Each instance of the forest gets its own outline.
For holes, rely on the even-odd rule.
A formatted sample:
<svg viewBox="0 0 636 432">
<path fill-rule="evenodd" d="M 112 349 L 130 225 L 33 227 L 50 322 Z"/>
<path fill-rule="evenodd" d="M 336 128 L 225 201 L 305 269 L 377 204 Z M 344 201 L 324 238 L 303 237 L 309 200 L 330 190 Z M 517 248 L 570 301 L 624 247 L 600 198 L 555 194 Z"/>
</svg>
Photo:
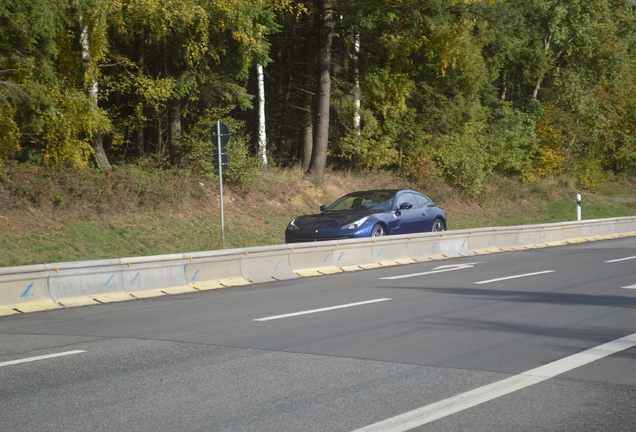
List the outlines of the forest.
<svg viewBox="0 0 636 432">
<path fill-rule="evenodd" d="M 230 127 L 228 182 L 247 184 L 270 167 L 299 167 L 322 183 L 326 167 L 396 171 L 418 185 L 437 177 L 469 194 L 478 194 L 488 176 L 498 175 L 526 182 L 566 173 L 589 190 L 616 176 L 631 173 L 636 169 L 636 10 L 632 0 L 14 0 L 0 1 L 0 164 L 109 170 L 131 164 L 214 175 L 212 128 L 219 119 Z"/>
</svg>

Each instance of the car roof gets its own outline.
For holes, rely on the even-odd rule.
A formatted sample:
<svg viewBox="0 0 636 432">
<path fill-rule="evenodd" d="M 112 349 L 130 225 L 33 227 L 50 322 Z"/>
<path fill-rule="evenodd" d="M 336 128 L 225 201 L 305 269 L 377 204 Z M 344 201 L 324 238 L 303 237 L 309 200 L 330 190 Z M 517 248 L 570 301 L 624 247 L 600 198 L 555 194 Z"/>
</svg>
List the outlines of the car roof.
<svg viewBox="0 0 636 432">
<path fill-rule="evenodd" d="M 396 194 L 400 192 L 407 192 L 416 193 L 422 195 L 424 195 L 420 192 L 408 189 L 372 189 L 370 190 L 364 190 L 351 192 L 345 195 L 345 196 L 349 195 L 360 194 L 377 193 L 375 192 L 385 193 L 390 192 L 388 193 Z"/>
</svg>

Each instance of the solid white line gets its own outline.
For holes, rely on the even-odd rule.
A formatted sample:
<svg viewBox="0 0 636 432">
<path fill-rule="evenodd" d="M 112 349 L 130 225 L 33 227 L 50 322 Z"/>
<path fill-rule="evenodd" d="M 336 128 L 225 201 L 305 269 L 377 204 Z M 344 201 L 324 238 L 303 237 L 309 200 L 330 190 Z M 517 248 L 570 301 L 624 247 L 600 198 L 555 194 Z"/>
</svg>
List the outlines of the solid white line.
<svg viewBox="0 0 636 432">
<path fill-rule="evenodd" d="M 636 259 L 636 256 L 632 256 L 634 257 L 629 257 L 618 259 L 613 260 L 605 261 L 605 263 L 612 263 L 629 260 Z"/>
<path fill-rule="evenodd" d="M 279 319 L 284 318 L 316 313 L 357 306 L 386 301 L 393 300 L 390 298 L 383 298 L 361 302 L 342 305 L 335 306 L 324 308 L 292 313 L 287 314 L 256 319 L 253 321 L 266 321 Z"/>
<path fill-rule="evenodd" d="M 536 384 L 605 357 L 636 346 L 636 333 L 623 338 L 592 348 L 520 374 L 452 397 L 397 416 L 359 429 L 353 432 L 404 432 L 453 414 Z"/>
<path fill-rule="evenodd" d="M 519 275 L 510 276 L 501 278 L 488 280 L 484 281 L 475 282 L 475 284 L 484 284 L 501 281 L 506 280 L 519 278 L 550 273 L 554 273 L 554 270 L 550 270 L 548 271 L 544 271 L 538 272 Z"/>
<path fill-rule="evenodd" d="M 632 285 L 630 286 L 621 287 L 624 289 L 636 289 L 636 285 Z"/>
<path fill-rule="evenodd" d="M 5 366 L 42 360 L 58 357 L 77 354 L 87 352 L 80 350 L 74 350 L 76 351 L 71 351 L 51 354 L 33 357 L 21 359 L 14 360 L 0 363 L 0 367 Z"/>
</svg>

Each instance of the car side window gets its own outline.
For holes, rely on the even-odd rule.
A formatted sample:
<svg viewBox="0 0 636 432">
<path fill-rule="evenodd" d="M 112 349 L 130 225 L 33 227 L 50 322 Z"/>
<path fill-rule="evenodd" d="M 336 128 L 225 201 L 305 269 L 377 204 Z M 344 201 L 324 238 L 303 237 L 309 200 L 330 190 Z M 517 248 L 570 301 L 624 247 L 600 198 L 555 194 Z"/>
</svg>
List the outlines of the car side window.
<svg viewBox="0 0 636 432">
<path fill-rule="evenodd" d="M 414 204 L 414 207 L 421 208 L 426 206 L 432 204 L 432 201 L 427 197 L 423 195 L 415 194 L 417 195 L 414 195 L 417 202 L 417 203 L 416 207 Z"/>
<path fill-rule="evenodd" d="M 398 198 L 396 207 L 398 210 L 400 206 L 404 203 L 408 203 L 412 204 L 413 208 L 415 208 L 419 207 L 415 197 L 412 193 L 402 193 Z"/>
</svg>

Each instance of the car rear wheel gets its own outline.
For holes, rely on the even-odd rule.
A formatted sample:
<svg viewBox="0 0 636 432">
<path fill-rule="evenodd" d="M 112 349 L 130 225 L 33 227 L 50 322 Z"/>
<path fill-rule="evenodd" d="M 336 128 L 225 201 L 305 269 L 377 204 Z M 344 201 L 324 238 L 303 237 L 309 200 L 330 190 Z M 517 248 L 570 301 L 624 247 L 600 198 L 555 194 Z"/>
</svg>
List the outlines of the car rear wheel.
<svg viewBox="0 0 636 432">
<path fill-rule="evenodd" d="M 381 224 L 377 224 L 373 227 L 371 236 L 374 237 L 384 236 L 386 233 L 384 226 L 380 225 Z"/>
<path fill-rule="evenodd" d="M 436 219 L 432 227 L 432 232 L 438 232 L 445 231 L 446 229 L 444 222 L 440 219 Z"/>
</svg>

